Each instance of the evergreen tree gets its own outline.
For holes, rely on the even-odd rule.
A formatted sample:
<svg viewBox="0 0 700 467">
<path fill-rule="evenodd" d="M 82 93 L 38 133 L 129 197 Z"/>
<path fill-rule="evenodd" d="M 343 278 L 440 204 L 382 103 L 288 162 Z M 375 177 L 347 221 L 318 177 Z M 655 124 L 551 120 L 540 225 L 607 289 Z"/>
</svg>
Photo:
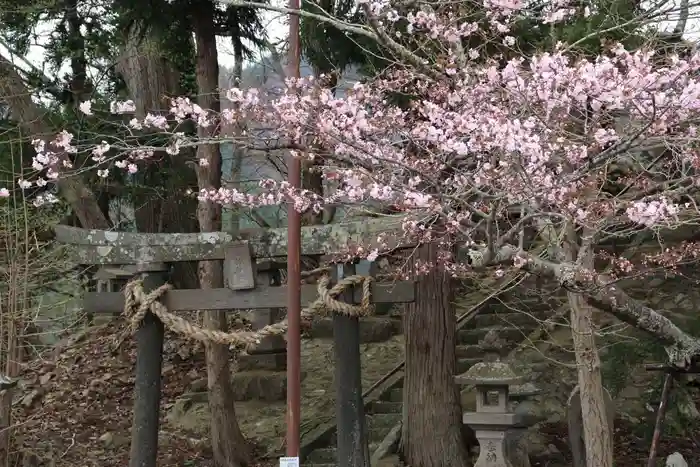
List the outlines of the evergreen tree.
<svg viewBox="0 0 700 467">
<path fill-rule="evenodd" d="M 146 1 L 118 0 L 99 2 L 80 0 L 35 0 L 20 8 L 1 8 L 6 41 L 17 53 L 26 53 L 37 23 L 50 21 L 57 25 L 47 50 L 49 73 L 55 75 L 68 63 L 69 72 L 54 79 L 46 78 L 40 69 L 21 77 L 10 63 L 13 82 L 52 95 L 51 106 L 60 117 L 45 132 L 32 128 L 31 135 L 48 134 L 57 129 L 66 129 L 86 144 L 97 138 L 111 139 L 134 138 L 153 147 L 165 145 L 163 138 L 146 132 L 137 135 L 123 134 L 122 124 L 105 115 L 100 118 L 86 118 L 80 107 L 84 101 L 92 101 L 96 108 L 104 108 L 108 102 L 136 91 L 144 93 L 136 98 L 138 112 L 162 112 L 168 104 L 160 101 L 163 94 L 197 96 L 203 108 L 218 109 L 218 64 L 215 38 L 219 36 L 231 37 L 238 56 L 243 57 L 252 51 L 244 45 L 248 41 L 254 47 L 264 42 L 261 25 L 255 11 L 237 8 L 221 8 L 209 0 Z M 212 406 L 212 442 L 216 465 L 223 466 L 245 466 L 251 462 L 251 451 L 239 429 L 233 405 L 228 349 L 223 346 L 208 346 L 207 365 L 210 375 L 210 402 Z M 163 212 L 161 200 L 172 200 L 173 191 L 185 192 L 183 186 L 177 187 L 183 173 L 193 173 L 185 165 L 182 157 L 173 158 L 163 157 L 159 165 L 153 165 L 118 187 L 116 195 L 122 196 L 128 186 L 136 206 L 138 228 L 154 231 L 158 224 L 151 214 Z M 221 182 L 220 158 L 217 146 L 200 148 L 193 160 L 207 158 L 212 162 L 208 171 L 198 170 L 197 177 L 200 187 L 217 187 Z M 219 207 L 203 204 L 197 208 L 199 227 L 204 231 L 221 229 Z M 200 286 L 205 287 L 223 287 L 221 264 L 206 261 L 200 268 Z M 224 312 L 206 313 L 205 324 L 220 330 L 226 330 L 226 318 Z M 101 206 L 100 200 L 114 194 L 112 185 L 104 188 L 91 202 Z M 129 66 L 142 59 L 153 75 L 135 73 L 139 67 Z M 189 206 L 190 213 L 180 213 L 194 220 L 195 204 L 176 203 L 178 209 Z M 87 228 L 108 228 L 105 223 L 88 224 L 81 222 Z M 148 46 L 149 53 L 128 54 Z M 185 225 L 181 222 L 171 222 L 164 225 Z M 103 212 L 102 216 L 109 221 L 109 212 Z M 132 183 L 139 180 L 144 184 L 140 187 Z M 93 178 L 89 186 L 99 186 Z M 91 70 L 98 70 L 94 77 L 89 75 Z M 84 162 L 91 164 L 89 153 Z M 185 176 L 186 183 L 195 183 Z M 196 50 L 191 38 L 194 33 Z"/>
</svg>

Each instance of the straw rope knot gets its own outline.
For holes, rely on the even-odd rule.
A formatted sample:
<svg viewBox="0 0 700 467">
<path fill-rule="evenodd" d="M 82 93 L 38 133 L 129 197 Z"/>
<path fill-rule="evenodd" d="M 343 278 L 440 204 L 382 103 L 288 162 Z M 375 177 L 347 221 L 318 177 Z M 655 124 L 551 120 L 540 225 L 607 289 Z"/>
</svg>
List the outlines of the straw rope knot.
<svg viewBox="0 0 700 467">
<path fill-rule="evenodd" d="M 144 291 L 142 282 L 139 280 L 129 281 L 125 288 L 125 299 L 124 316 L 128 319 L 132 332 L 136 332 L 140 324 L 148 313 L 153 311 L 162 296 L 168 291 L 172 289 L 172 285 L 165 284 L 147 294 Z M 156 316 L 158 312 L 153 312 Z"/>
<path fill-rule="evenodd" d="M 319 278 L 317 288 L 319 298 L 307 308 L 310 312 L 318 314 L 324 314 L 335 313 L 358 317 L 370 314 L 373 310 L 371 302 L 371 289 L 372 277 L 357 275 L 349 276 L 338 281 L 332 288 L 328 289 L 330 282 L 330 278 L 326 273 Z M 337 300 L 337 297 L 345 292 L 350 288 L 362 284 L 362 297 L 360 305 L 356 305 Z"/>
<path fill-rule="evenodd" d="M 169 330 L 185 337 L 205 343 L 227 345 L 233 349 L 248 351 L 255 347 L 266 337 L 285 334 L 288 326 L 287 320 L 268 325 L 256 331 L 238 331 L 224 332 L 195 325 L 188 321 L 170 312 L 160 300 L 173 287 L 168 283 L 146 294 L 141 280 L 131 280 L 125 288 L 125 303 L 123 315 L 128 320 L 132 334 L 137 331 L 141 323 L 149 312 L 156 316 L 164 325 Z M 323 316 L 334 313 L 357 317 L 366 316 L 373 312 L 371 301 L 371 291 L 372 277 L 357 275 L 345 277 L 329 289 L 331 279 L 326 273 L 319 278 L 317 286 L 318 298 L 302 311 L 302 319 L 311 319 L 315 316 Z M 361 304 L 357 305 L 341 301 L 337 298 L 349 289 L 362 284 Z"/>
</svg>

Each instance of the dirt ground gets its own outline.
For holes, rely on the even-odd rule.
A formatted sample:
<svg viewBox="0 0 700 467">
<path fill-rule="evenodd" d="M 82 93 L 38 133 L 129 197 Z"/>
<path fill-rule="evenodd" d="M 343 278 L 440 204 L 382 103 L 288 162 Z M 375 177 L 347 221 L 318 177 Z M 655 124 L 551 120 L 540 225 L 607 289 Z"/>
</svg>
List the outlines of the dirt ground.
<svg viewBox="0 0 700 467">
<path fill-rule="evenodd" d="M 118 324 L 110 324 L 92 330 L 60 353 L 57 357 L 34 361 L 24 368 L 13 415 L 14 423 L 18 426 L 16 442 L 35 465 L 50 465 L 58 467 L 128 466 L 135 353 L 134 339 L 126 339 L 116 353 L 111 352 L 122 329 Z M 171 335 L 166 335 L 166 352 L 163 373 L 162 425 L 158 466 L 207 466 L 211 456 L 206 434 L 206 420 L 193 420 L 193 429 L 174 428 L 165 417 L 181 395 L 192 391 L 191 384 L 206 377 L 203 356 L 199 351 L 184 352 L 186 359 L 180 356 L 185 345 Z M 333 350 L 330 340 L 303 340 L 302 351 L 302 435 L 334 417 Z M 285 402 L 265 403 L 252 401 L 236 403 L 237 412 L 243 431 L 254 445 L 259 456 L 263 458 L 284 448 L 285 420 Z M 361 348 L 363 359 L 363 382 L 366 388 L 395 366 L 404 353 L 400 336 L 383 343 L 363 344 Z"/>
<path fill-rule="evenodd" d="M 647 465 L 650 446 L 650 438 L 649 433 L 640 433 L 640 427 L 625 420 L 617 419 L 615 423 L 614 445 L 616 465 L 620 467 L 634 467 Z M 696 428 L 681 437 L 662 434 L 656 458 L 656 463 L 658 467 L 665 466 L 665 458 L 675 452 L 681 453 L 690 467 L 700 466 L 700 429 Z M 541 431 L 547 434 L 550 442 L 565 458 L 566 464 L 549 463 L 546 457 L 533 463 L 533 467 L 561 467 L 573 465 L 571 455 L 565 436 L 568 430 L 565 424 L 550 424 L 542 427 Z"/>
<path fill-rule="evenodd" d="M 55 358 L 47 356 L 24 367 L 13 415 L 16 426 L 16 444 L 32 466 L 75 467 L 127 466 L 131 423 L 134 352 L 133 339 L 126 339 L 117 353 L 112 352 L 116 337 L 123 329 L 114 323 L 93 330 L 77 342 L 72 343 Z M 181 395 L 192 390 L 192 383 L 206 377 L 201 353 L 195 351 L 185 358 L 177 356 L 173 350 L 166 354 L 163 375 L 162 425 L 158 465 L 165 467 L 206 467 L 210 465 L 211 454 L 206 435 L 206 422 L 191 430 L 175 428 L 166 421 L 166 416 Z M 303 342 L 302 433 L 308 432 L 317 425 L 333 418 L 333 349 L 328 341 L 308 340 Z M 261 465 L 277 465 L 267 456 L 284 449 L 285 407 L 283 402 L 272 404 L 249 402 L 236 404 L 243 431 L 256 447 Z M 402 358 L 402 339 L 399 335 L 386 343 L 362 345 L 364 369 L 363 378 L 365 389 L 396 365 Z M 639 428 L 621 420 L 616 423 L 616 464 L 623 467 L 645 465 L 650 440 L 639 432 Z M 659 460 L 676 451 L 682 453 L 691 466 L 700 465 L 700 429 L 682 438 L 663 437 L 659 453 Z M 570 463 L 570 456 L 565 438 L 566 426 L 546 425 L 543 429 L 549 436 L 551 445 Z M 185 345 L 168 334 L 168 349 L 180 349 Z M 541 459 L 535 466 L 553 466 L 545 459 Z"/>
</svg>

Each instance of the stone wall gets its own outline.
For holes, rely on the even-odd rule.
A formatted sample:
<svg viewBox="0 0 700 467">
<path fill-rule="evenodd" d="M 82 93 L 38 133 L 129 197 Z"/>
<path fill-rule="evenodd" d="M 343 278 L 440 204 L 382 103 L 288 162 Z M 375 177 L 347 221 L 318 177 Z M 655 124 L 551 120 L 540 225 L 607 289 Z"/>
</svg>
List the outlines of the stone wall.
<svg viewBox="0 0 700 467">
<path fill-rule="evenodd" d="M 84 316 L 79 298 L 81 293 L 81 283 L 75 278 L 69 277 L 53 285 L 54 291 L 46 292 L 35 299 L 32 311 L 35 326 L 41 331 L 36 339 L 44 345 L 50 346 L 58 342 L 66 331 L 76 326 Z"/>
</svg>

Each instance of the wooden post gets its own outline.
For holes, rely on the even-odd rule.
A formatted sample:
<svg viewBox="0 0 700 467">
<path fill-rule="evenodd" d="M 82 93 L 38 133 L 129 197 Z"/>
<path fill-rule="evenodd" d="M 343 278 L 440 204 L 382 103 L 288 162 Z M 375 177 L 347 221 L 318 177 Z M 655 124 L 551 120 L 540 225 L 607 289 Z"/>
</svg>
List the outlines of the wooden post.
<svg viewBox="0 0 700 467">
<path fill-rule="evenodd" d="M 369 467 L 369 457 L 362 395 L 359 318 L 340 314 L 333 314 L 335 360 L 336 406 L 337 434 L 337 459 L 339 467 Z M 338 264 L 334 272 L 337 280 L 353 274 L 353 266 Z M 353 294 L 351 290 L 339 299 L 351 302 Z M 368 269 L 366 265 L 362 265 L 359 269 Z"/>
<path fill-rule="evenodd" d="M 159 425 L 159 415 L 161 391 L 161 375 L 164 333 L 164 326 L 152 313 L 147 313 L 137 332 L 137 353 L 134 400 L 130 462 L 129 467 L 156 467 Z M 164 284 L 166 267 L 164 264 L 150 264 L 144 269 L 149 272 L 142 274 L 144 292 L 149 292 Z"/>
<path fill-rule="evenodd" d="M 284 316 L 284 312 L 282 308 L 270 308 L 261 310 L 254 314 L 253 321 L 253 329 L 257 330 L 280 321 Z M 283 335 L 275 335 L 266 337 L 262 341 L 251 353 L 275 353 L 280 352 L 286 355 L 286 343 Z M 264 264 L 258 267 L 258 278 L 261 284 L 261 289 L 264 290 L 269 287 L 278 287 L 282 284 L 279 270 L 273 269 L 274 265 Z M 286 366 L 286 356 L 284 362 Z"/>
<path fill-rule="evenodd" d="M 243 371 L 250 370 L 262 370 L 285 371 L 287 367 L 287 359 L 286 342 L 283 335 L 273 335 L 262 339 L 258 346 L 248 352 L 250 354 L 238 357 L 238 368 Z M 272 287 L 281 287 L 281 281 L 280 272 L 271 261 L 257 264 L 257 276 L 258 290 L 262 293 Z M 275 324 L 283 319 L 285 310 L 281 308 L 256 309 L 252 315 L 252 330 L 258 330 L 268 325 Z"/>
</svg>

